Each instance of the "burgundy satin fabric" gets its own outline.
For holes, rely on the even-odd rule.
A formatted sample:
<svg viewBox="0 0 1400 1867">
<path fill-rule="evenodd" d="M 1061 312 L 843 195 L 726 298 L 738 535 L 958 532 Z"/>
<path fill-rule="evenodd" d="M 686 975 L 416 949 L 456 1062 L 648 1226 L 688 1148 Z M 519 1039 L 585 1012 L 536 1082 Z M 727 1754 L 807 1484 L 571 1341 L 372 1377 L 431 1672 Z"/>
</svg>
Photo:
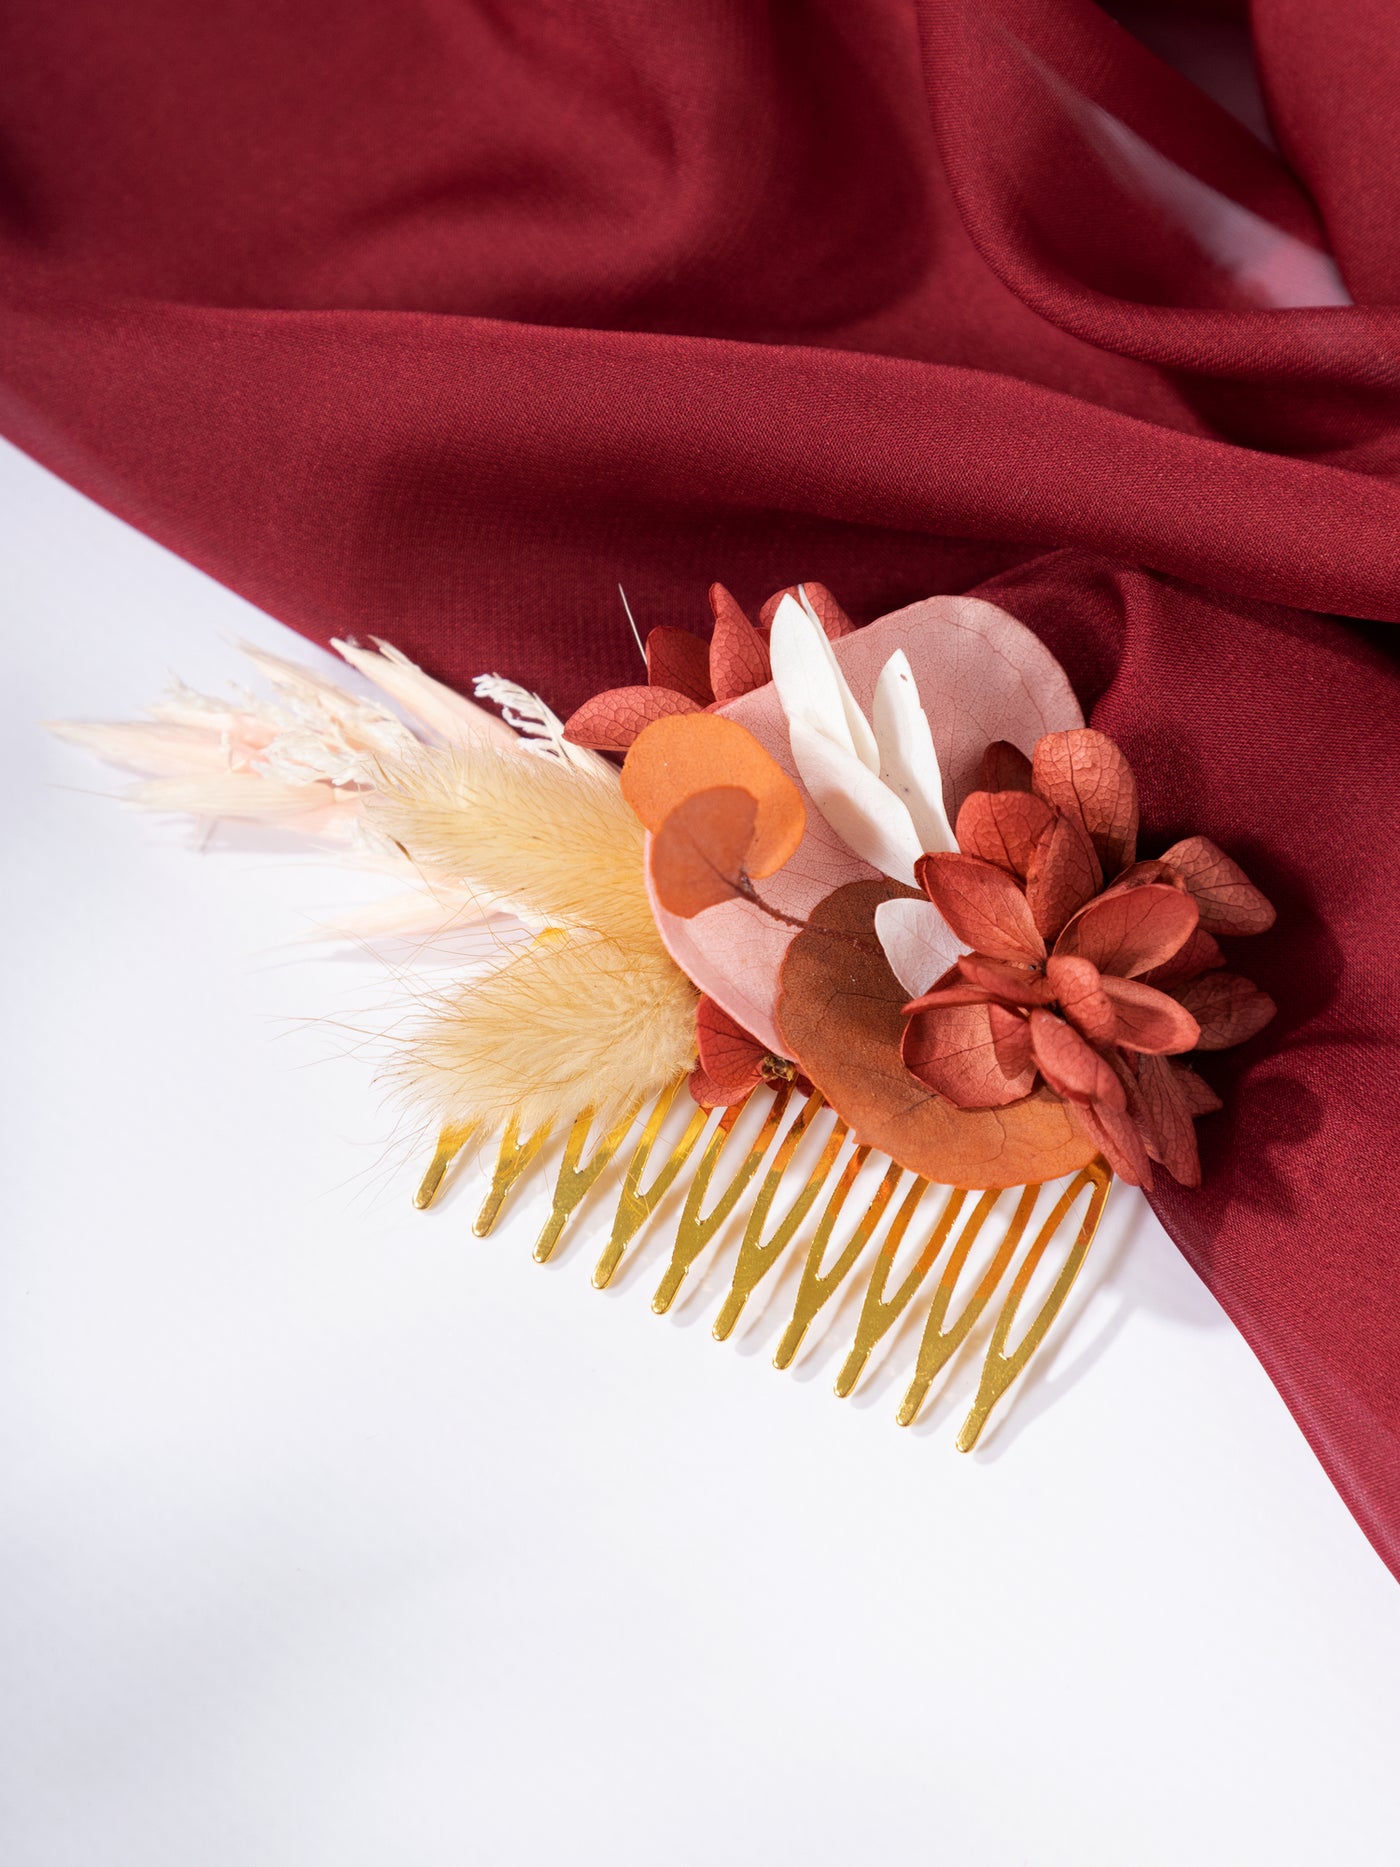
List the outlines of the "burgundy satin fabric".
<svg viewBox="0 0 1400 1867">
<path fill-rule="evenodd" d="M 1282 1006 L 1268 1034 L 1209 1066 L 1230 1105 L 1202 1126 L 1206 1187 L 1155 1196 L 1163 1220 L 1252 1343 L 1368 1535 L 1400 1574 L 1400 1188 L 1396 1187 L 1400 789 L 1400 433 L 1400 41 L 1390 0 L 1256 0 L 1250 29 L 1229 5 L 1096 7 L 1087 0 L 671 0 L 663 7 L 514 0 L 9 1 L 0 43 L 0 430 L 89 494 L 311 637 L 381 633 L 449 680 L 497 670 L 534 684 L 561 710 L 638 672 L 616 584 L 644 623 L 700 623 L 713 577 L 750 602 L 802 576 L 826 581 L 858 618 L 979 583 L 1044 635 L 1140 772 L 1154 836 L 1205 832 L 1235 852 L 1283 911 L 1247 961 Z"/>
</svg>

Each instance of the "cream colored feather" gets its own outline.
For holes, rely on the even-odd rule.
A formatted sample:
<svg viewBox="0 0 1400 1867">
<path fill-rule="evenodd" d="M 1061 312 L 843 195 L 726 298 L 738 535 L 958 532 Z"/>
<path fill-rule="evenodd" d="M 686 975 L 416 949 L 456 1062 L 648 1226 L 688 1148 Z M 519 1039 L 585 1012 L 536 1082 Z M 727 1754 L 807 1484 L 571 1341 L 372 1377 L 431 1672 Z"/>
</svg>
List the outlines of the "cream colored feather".
<svg viewBox="0 0 1400 1867">
<path fill-rule="evenodd" d="M 599 1124 L 607 1127 L 674 1082 L 695 1063 L 695 989 L 667 956 L 632 952 L 591 930 L 547 932 L 504 966 L 440 999 L 404 1047 L 393 1074 L 414 1105 L 444 1126 L 481 1124 L 483 1133 L 498 1129 L 514 1115 L 526 1132 L 569 1123 L 584 1108 L 593 1108 Z"/>
</svg>

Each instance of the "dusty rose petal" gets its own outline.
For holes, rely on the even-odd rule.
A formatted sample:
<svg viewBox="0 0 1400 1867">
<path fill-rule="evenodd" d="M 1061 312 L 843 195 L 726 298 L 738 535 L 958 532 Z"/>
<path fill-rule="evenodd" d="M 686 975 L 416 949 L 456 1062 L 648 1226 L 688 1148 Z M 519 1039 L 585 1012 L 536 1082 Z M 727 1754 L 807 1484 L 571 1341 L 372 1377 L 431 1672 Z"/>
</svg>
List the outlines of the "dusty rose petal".
<svg viewBox="0 0 1400 1867">
<path fill-rule="evenodd" d="M 1184 944 L 1168 961 L 1142 975 L 1144 983 L 1165 989 L 1194 978 L 1203 971 L 1224 966 L 1224 955 L 1215 939 L 1198 925 Z"/>
<path fill-rule="evenodd" d="M 752 794 L 737 787 L 719 787 L 688 796 L 672 810 L 651 843 L 647 862 L 657 898 L 668 911 L 687 919 L 737 896 L 746 877 L 746 861 L 754 840 L 758 805 Z"/>
<path fill-rule="evenodd" d="M 961 978 L 981 988 L 987 995 L 1027 1008 L 1050 1003 L 1053 995 L 1044 973 L 1039 969 L 991 959 L 982 954 L 967 954 L 958 960 L 956 969 Z"/>
<path fill-rule="evenodd" d="M 1195 1048 L 1201 1032 L 1196 1020 L 1178 1000 L 1138 980 L 1108 976 L 1103 979 L 1103 989 L 1116 1014 L 1111 1040 L 1126 1049 L 1142 1053 L 1181 1053 Z"/>
<path fill-rule="evenodd" d="M 1196 903 L 1189 894 L 1160 884 L 1151 884 L 1124 892 L 1104 894 L 1070 922 L 1055 945 L 1057 954 L 1078 954 L 1093 961 L 1102 973 L 1130 977 L 1163 965 L 1185 944 L 1197 922 Z"/>
<path fill-rule="evenodd" d="M 825 585 L 809 581 L 800 586 L 793 585 L 777 592 L 764 603 L 760 612 L 760 626 L 765 633 L 770 629 L 773 618 L 784 596 L 790 596 L 800 603 L 803 592 L 829 640 L 834 641 L 855 632 L 855 625 Z"/>
<path fill-rule="evenodd" d="M 1030 1013 L 1030 1035 L 1036 1062 L 1049 1085 L 1058 1093 L 1076 1102 L 1096 1102 L 1110 1108 L 1126 1107 L 1123 1085 L 1109 1063 L 1088 1045 L 1075 1029 L 1051 1011 L 1038 1009 Z"/>
<path fill-rule="evenodd" d="M 985 989 L 979 985 L 956 978 L 947 983 L 936 986 L 907 1003 L 903 1009 L 911 1017 L 925 1012 L 951 1007 L 986 1004 L 991 1002 Z"/>
<path fill-rule="evenodd" d="M 1161 859 L 1150 858 L 1137 861 L 1119 873 L 1112 882 L 1112 893 L 1152 883 L 1160 883 L 1181 888 L 1186 887 L 1183 879 Z"/>
<path fill-rule="evenodd" d="M 998 960 L 1035 961 L 1044 957 L 1045 947 L 1032 918 L 1024 893 L 1003 869 L 977 858 L 947 852 L 923 856 L 915 867 L 918 880 L 955 935 L 976 952 Z"/>
<path fill-rule="evenodd" d="M 1113 1041 L 1117 1020 L 1098 969 L 1088 960 L 1072 956 L 1052 956 L 1046 966 L 1046 982 L 1064 1015 L 1089 1043 L 1104 1045 Z"/>
<path fill-rule="evenodd" d="M 1133 863 L 1138 825 L 1137 786 L 1126 758 L 1114 742 L 1105 735 L 1087 728 L 1049 734 L 1038 742 L 1033 753 L 1034 790 L 1065 815 L 1077 815 L 1091 839 L 1108 875 L 1113 875 Z"/>
<path fill-rule="evenodd" d="M 622 752 L 628 750 L 643 729 L 658 719 L 671 716 L 699 713 L 703 709 L 681 693 L 658 687 L 634 686 L 607 690 L 586 702 L 570 716 L 564 727 L 564 737 L 573 743 L 604 751 Z"/>
<path fill-rule="evenodd" d="M 1024 1014 L 992 1001 L 988 1006 L 988 1023 L 998 1063 L 1008 1079 L 1021 1080 L 1028 1071 L 1033 1082 L 1036 1071 L 1029 1021 Z"/>
<path fill-rule="evenodd" d="M 989 743 L 983 756 L 981 767 L 981 786 L 989 792 L 1031 792 L 1033 787 L 1033 769 L 1031 759 L 1018 747 L 1003 739 Z"/>
<path fill-rule="evenodd" d="M 763 1046 L 708 996 L 702 996 L 697 1007 L 696 1032 L 701 1068 L 713 1084 L 736 1095 L 746 1094 L 762 1080 L 761 1066 L 767 1053 Z"/>
<path fill-rule="evenodd" d="M 688 1080 L 688 1087 L 693 1100 L 702 1108 L 733 1107 L 743 1102 L 757 1082 L 744 1089 L 727 1088 L 715 1082 L 699 1064 L 691 1071 Z"/>
<path fill-rule="evenodd" d="M 1211 934 L 1250 935 L 1263 932 L 1275 923 L 1275 910 L 1234 861 L 1207 838 L 1198 836 L 1183 840 L 1164 853 L 1162 861 L 1178 873 L 1199 903 L 1201 925 Z"/>
<path fill-rule="evenodd" d="M 1029 1057 L 1017 1073 L 1009 1075 L 1002 1061 L 1005 1050 L 992 1026 L 989 1006 L 984 1002 L 920 1011 L 909 1019 L 900 1050 L 906 1068 L 921 1082 L 961 1108 L 974 1109 L 1000 1107 L 1021 1099 L 1031 1091 L 1036 1071 Z"/>
<path fill-rule="evenodd" d="M 1137 1081 L 1141 1105 L 1140 1119 L 1150 1155 L 1166 1167 L 1178 1182 L 1191 1187 L 1201 1184 L 1200 1162 L 1191 1104 L 1180 1078 L 1190 1074 L 1161 1056 L 1147 1055 L 1142 1060 Z"/>
<path fill-rule="evenodd" d="M 1094 1141 L 1110 1167 L 1125 1182 L 1152 1190 L 1153 1180 L 1150 1161 L 1143 1137 L 1137 1125 L 1128 1112 L 1098 1104 L 1078 1107 L 1077 1112 L 1082 1126 Z"/>
<path fill-rule="evenodd" d="M 1177 995 L 1182 1005 L 1196 1020 L 1200 1026 L 1199 1049 L 1216 1050 L 1243 1043 L 1263 1029 L 1277 1013 L 1274 1001 L 1247 978 L 1227 972 L 1211 972 L 1192 981 L 1179 990 Z"/>
<path fill-rule="evenodd" d="M 1103 883 L 1103 874 L 1095 848 L 1077 817 L 1054 813 L 1034 847 L 1027 870 L 1026 897 L 1038 930 L 1048 942 L 1055 940 L 1073 915 L 1097 894 Z"/>
<path fill-rule="evenodd" d="M 1171 1067 L 1174 1080 L 1193 1118 L 1218 1111 L 1224 1106 L 1222 1100 L 1197 1072 L 1183 1063 L 1174 1062 Z"/>
<path fill-rule="evenodd" d="M 768 649 L 764 640 L 732 596 L 720 583 L 711 587 L 709 595 L 714 618 L 714 628 L 709 648 L 708 677 L 715 699 L 722 704 L 768 683 L 771 677 Z"/>
<path fill-rule="evenodd" d="M 709 675 L 709 646 L 703 639 L 688 630 L 660 625 L 648 632 L 645 650 L 649 685 L 680 693 L 702 707 L 709 705 L 714 698 Z"/>
<path fill-rule="evenodd" d="M 1054 823 L 1054 811 L 1030 791 L 1006 790 L 992 792 L 985 790 L 969 794 L 958 814 L 955 832 L 961 852 L 992 863 L 1023 879 L 1027 873 L 1038 840 Z"/>
</svg>

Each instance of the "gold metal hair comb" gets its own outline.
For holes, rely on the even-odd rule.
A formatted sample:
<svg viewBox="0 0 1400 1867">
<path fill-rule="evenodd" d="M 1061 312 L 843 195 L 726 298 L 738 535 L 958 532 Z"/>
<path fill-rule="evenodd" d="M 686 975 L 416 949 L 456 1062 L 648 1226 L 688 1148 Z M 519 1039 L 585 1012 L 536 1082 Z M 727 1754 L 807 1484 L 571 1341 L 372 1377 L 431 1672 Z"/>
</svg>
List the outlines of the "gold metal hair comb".
<svg viewBox="0 0 1400 1867">
<path fill-rule="evenodd" d="M 1100 1157 L 1069 1180 L 1031 1234 L 1042 1185 L 984 1191 L 935 1186 L 852 1140 L 844 1121 L 818 1122 L 826 1105 L 819 1093 L 801 1096 L 786 1082 L 757 1089 L 738 1107 L 710 1111 L 689 1105 L 684 1079 L 598 1137 L 586 1154 L 594 1122 L 591 1109 L 579 1114 L 565 1137 L 550 1209 L 533 1250 L 538 1263 L 550 1260 L 575 1215 L 616 1164 L 628 1137 L 642 1124 L 616 1192 L 610 1236 L 593 1272 L 594 1287 L 606 1289 L 647 1224 L 669 1198 L 694 1155 L 668 1260 L 651 1304 L 658 1315 L 671 1309 L 696 1264 L 713 1243 L 722 1254 L 737 1236 L 730 1284 L 712 1328 L 717 1341 L 730 1337 L 755 1291 L 804 1233 L 829 1184 L 809 1239 L 792 1312 L 773 1357 L 779 1370 L 792 1366 L 816 1316 L 835 1298 L 884 1224 L 885 1228 L 871 1263 L 852 1346 L 838 1371 L 834 1391 L 843 1398 L 855 1389 L 875 1349 L 909 1310 L 939 1264 L 910 1381 L 896 1413 L 900 1425 L 913 1424 L 934 1382 L 968 1340 L 1030 1234 L 995 1319 L 972 1406 L 955 1441 L 962 1452 L 973 1449 L 991 1414 L 1043 1343 L 1075 1283 L 1101 1221 L 1113 1175 Z M 474 1231 L 480 1238 L 492 1231 L 511 1193 L 549 1146 L 548 1128 L 523 1136 L 514 1121 L 505 1128 Z M 1050 1288 L 1013 1349 L 1008 1343 L 1027 1292 L 1052 1243 L 1064 1232 L 1086 1195 L 1077 1231 Z M 433 1204 L 452 1165 L 477 1131 L 445 1127 L 414 1201 L 421 1210 Z M 950 1320 L 953 1296 L 979 1242 L 990 1255 L 970 1294 Z M 853 1226 L 843 1232 L 842 1216 L 859 1180 L 879 1179 Z M 906 1238 L 913 1260 L 892 1293 L 888 1285 Z M 664 1130 L 670 1150 L 644 1185 L 647 1168 Z M 994 1215 L 1001 1202 L 1015 1200 L 997 1240 Z M 775 1212 L 785 1182 L 799 1188 L 780 1217 Z"/>
</svg>

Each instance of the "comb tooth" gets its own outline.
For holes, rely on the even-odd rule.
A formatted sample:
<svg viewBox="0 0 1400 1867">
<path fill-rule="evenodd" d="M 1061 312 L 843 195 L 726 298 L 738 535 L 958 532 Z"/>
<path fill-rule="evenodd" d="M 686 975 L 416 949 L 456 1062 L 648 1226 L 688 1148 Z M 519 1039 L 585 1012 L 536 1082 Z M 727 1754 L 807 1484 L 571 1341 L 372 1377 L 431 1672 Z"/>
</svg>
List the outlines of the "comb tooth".
<svg viewBox="0 0 1400 1867">
<path fill-rule="evenodd" d="M 634 1125 L 637 1112 L 635 1106 L 600 1140 L 588 1162 L 582 1162 L 582 1152 L 592 1124 L 594 1111 L 587 1108 L 574 1120 L 558 1173 L 552 1209 L 535 1245 L 533 1255 L 536 1262 L 543 1263 L 549 1260 L 568 1221 L 612 1159 Z"/>
<path fill-rule="evenodd" d="M 670 1308 L 692 1264 L 733 1211 L 774 1140 L 791 1095 L 791 1085 L 785 1082 L 778 1084 L 762 1126 L 739 1169 L 714 1204 L 710 1213 L 702 1216 L 700 1209 L 721 1152 L 742 1112 L 752 1101 L 752 1095 L 741 1105 L 726 1111 L 713 1133 L 697 1167 L 682 1214 L 672 1256 L 652 1301 L 652 1310 L 661 1315 Z"/>
<path fill-rule="evenodd" d="M 641 1177 L 664 1122 L 685 1082 L 684 1076 L 657 1099 L 630 1162 L 618 1201 L 611 1237 L 592 1275 L 595 1288 L 607 1288 L 629 1243 L 665 1197 L 709 1121 L 712 1112 L 697 1105 L 681 1137 L 647 1189 L 641 1188 Z"/>
<path fill-rule="evenodd" d="M 779 1186 L 805 1131 L 824 1104 L 821 1094 L 814 1091 L 789 1127 L 773 1159 L 747 1223 L 729 1292 L 712 1329 L 714 1339 L 723 1341 L 731 1334 L 752 1291 L 786 1248 L 807 1215 L 830 1174 L 848 1135 L 846 1124 L 838 1119 L 809 1177 L 766 1244 L 761 1236 Z M 862 1162 L 869 1149 L 859 1149 Z"/>
<path fill-rule="evenodd" d="M 834 1390 L 839 1397 L 846 1397 L 854 1387 L 873 1349 L 903 1312 L 931 1270 L 968 1195 L 966 1189 L 951 1189 L 942 1211 L 917 1260 L 892 1298 L 884 1300 L 884 1288 L 905 1229 L 924 1190 L 921 1182 L 914 1183 L 876 1257 L 858 1325 L 855 1343 L 837 1377 Z M 979 1225 L 987 1199 L 985 1194 L 968 1225 Z"/>
<path fill-rule="evenodd" d="M 774 1366 L 784 1370 L 791 1364 L 815 1316 L 853 1268 L 888 1205 L 904 1170 L 891 1161 L 877 1190 L 833 1267 L 823 1275 L 821 1266 L 834 1227 L 869 1149 L 861 1146 L 851 1158 L 826 1207 L 806 1259 L 793 1315 L 774 1355 Z M 919 1199 L 928 1182 L 916 1181 Z"/>
<path fill-rule="evenodd" d="M 476 1124 L 444 1126 L 439 1132 L 435 1152 L 414 1196 L 414 1207 L 419 1210 L 428 1210 L 436 1197 L 449 1167 L 475 1130 Z"/>
<path fill-rule="evenodd" d="M 1027 1252 L 998 1317 L 984 1363 L 982 1377 L 974 1403 L 955 1441 L 960 1452 L 973 1449 L 991 1412 L 1030 1361 L 1060 1311 L 1078 1275 L 1096 1233 L 1114 1177 L 1101 1157 L 1081 1172 L 1062 1195 Z M 1076 1240 L 1051 1290 L 1014 1352 L 1006 1354 L 1006 1344 L 1018 1309 L 1041 1257 L 1078 1197 L 1087 1187 L 1093 1190 Z"/>
<path fill-rule="evenodd" d="M 547 1125 L 537 1130 L 525 1140 L 521 1141 L 518 1120 L 512 1116 L 503 1135 L 490 1188 L 474 1223 L 473 1231 L 478 1238 L 487 1236 L 498 1219 L 503 1203 L 509 1192 L 546 1140 L 550 1131 Z"/>
<path fill-rule="evenodd" d="M 921 1341 L 914 1379 L 902 1400 L 896 1418 L 901 1425 L 910 1425 L 916 1418 L 932 1382 L 968 1336 L 997 1287 L 1021 1239 L 1041 1189 L 1039 1184 L 1025 1187 L 1007 1231 L 990 1265 L 951 1328 L 943 1328 L 950 1300 L 977 1233 L 972 1225 L 965 1229 L 951 1255 L 936 1289 Z"/>
</svg>

